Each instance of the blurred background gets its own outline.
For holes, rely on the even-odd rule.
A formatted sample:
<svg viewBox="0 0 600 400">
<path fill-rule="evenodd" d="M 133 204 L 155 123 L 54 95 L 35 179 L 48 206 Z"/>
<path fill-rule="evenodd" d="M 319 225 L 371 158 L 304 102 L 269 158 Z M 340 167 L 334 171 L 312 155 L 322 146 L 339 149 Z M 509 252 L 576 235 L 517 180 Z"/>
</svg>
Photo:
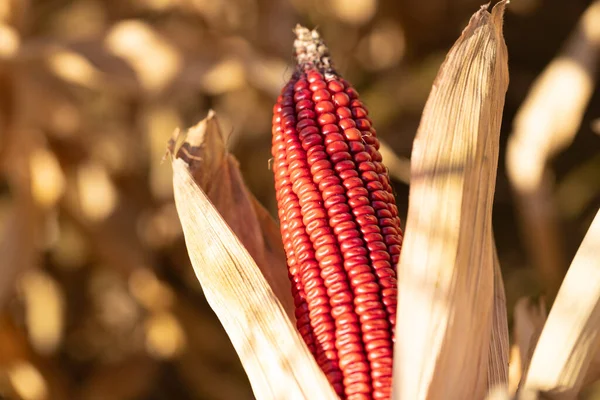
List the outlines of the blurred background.
<svg viewBox="0 0 600 400">
<path fill-rule="evenodd" d="M 269 168 L 271 107 L 292 69 L 292 29 L 297 22 L 319 28 L 331 50 L 337 68 L 357 89 L 369 108 L 380 138 L 402 159 L 410 158 L 411 145 L 429 90 L 444 56 L 482 0 L 0 0 L 0 312 L 0 397 L 7 399 L 157 400 L 162 399 L 252 399 L 252 393 L 238 359 L 221 326 L 204 299 L 189 262 L 172 197 L 170 163 L 161 163 L 167 142 L 177 127 L 186 128 L 200 121 L 211 108 L 216 111 L 249 187 L 266 207 L 276 216 L 272 174 Z M 494 214 L 494 229 L 507 292 L 509 316 L 518 298 L 552 293 L 577 249 L 600 203 L 600 93 L 593 89 L 572 143 L 551 158 L 547 174 L 550 197 L 541 203 L 551 205 L 555 238 L 537 248 L 555 261 L 549 272 L 528 248 L 530 241 L 522 227 L 518 201 L 506 175 L 505 154 L 514 118 L 535 79 L 561 49 L 591 0 L 512 0 L 505 19 L 505 36 L 509 52 L 510 84 L 506 98 Z M 408 187 L 401 179 L 393 180 L 402 219 L 406 216 Z M 394 176 L 406 174 L 401 163 Z"/>
</svg>

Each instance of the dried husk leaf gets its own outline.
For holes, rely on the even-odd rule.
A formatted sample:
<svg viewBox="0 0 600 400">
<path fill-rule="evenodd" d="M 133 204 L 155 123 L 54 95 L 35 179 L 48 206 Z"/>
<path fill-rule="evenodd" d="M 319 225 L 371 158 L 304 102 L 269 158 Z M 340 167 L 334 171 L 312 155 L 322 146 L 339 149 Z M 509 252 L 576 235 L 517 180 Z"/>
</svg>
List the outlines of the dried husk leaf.
<svg viewBox="0 0 600 400">
<path fill-rule="evenodd" d="M 248 197 L 240 196 L 240 190 L 245 190 L 237 169 L 225 151 L 215 117 L 210 115 L 198 135 L 188 132 L 188 147 L 176 147 L 176 154 L 183 154 L 191 163 L 190 167 L 184 159 L 176 158 L 172 163 L 175 201 L 184 234 L 189 255 L 197 277 L 202 286 L 206 299 L 216 313 L 230 338 L 247 373 L 255 395 L 258 399 L 337 399 L 336 395 L 292 323 L 263 273 L 249 252 L 227 224 L 217 208 L 196 182 L 202 186 L 217 199 L 224 197 L 221 206 L 224 211 L 232 208 L 237 212 L 231 223 L 248 224 L 259 223 L 259 217 L 253 212 L 255 203 Z M 258 237 L 263 237 L 259 225 L 255 225 L 254 231 Z M 205 161 L 208 168 L 202 168 Z M 216 171 L 225 171 L 220 175 Z M 229 202 L 224 202 L 229 195 Z"/>
<path fill-rule="evenodd" d="M 488 400 L 510 400 L 511 398 L 508 391 L 507 387 L 503 386 L 499 386 L 492 388 L 488 393 L 485 399 Z"/>
<path fill-rule="evenodd" d="M 582 391 L 590 389 L 590 387 L 595 387 L 600 379 L 600 338 L 596 343 L 592 351 L 594 353 L 594 357 L 591 361 L 586 374 L 581 385 Z"/>
<path fill-rule="evenodd" d="M 394 399 L 483 399 L 487 391 L 489 353 L 494 307 L 494 272 L 495 256 L 491 226 L 491 215 L 496 176 L 501 118 L 508 81 L 507 53 L 502 34 L 502 20 L 506 1 L 501 1 L 489 12 L 486 5 L 473 15 L 466 29 L 450 51 L 438 74 L 427 102 L 414 145 L 411 160 L 411 184 L 406 231 L 399 268 L 399 291 L 394 368 Z"/>
<path fill-rule="evenodd" d="M 505 290 L 498 257 L 496 249 L 494 247 L 494 302 L 492 326 L 488 370 L 488 387 L 491 391 L 498 387 L 505 387 L 508 383 L 509 357 L 509 340 Z"/>
<path fill-rule="evenodd" d="M 571 399 L 577 397 L 589 366 L 595 355 L 600 334 L 600 260 L 598 256 L 600 247 L 600 210 L 596 215 L 565 277 L 541 334 L 523 384 L 523 393 L 540 392 L 548 394 L 554 399 Z"/>
<path fill-rule="evenodd" d="M 233 155 L 227 152 L 225 141 L 214 112 L 210 111 L 206 119 L 184 133 L 176 132 L 169 144 L 171 153 L 185 160 L 195 181 L 206 194 L 226 222 L 253 258 L 286 311 L 293 320 L 294 311 L 282 242 L 277 225 L 266 209 L 258 202 L 244 183 L 237 161 Z"/>
<path fill-rule="evenodd" d="M 515 395 L 520 385 L 522 376 L 529 366 L 533 352 L 547 318 L 547 312 L 545 302 L 542 298 L 536 300 L 526 297 L 518 300 L 515 306 L 513 316 L 513 345 L 515 348 L 511 354 L 511 373 L 509 379 L 509 390 L 511 395 Z"/>
</svg>

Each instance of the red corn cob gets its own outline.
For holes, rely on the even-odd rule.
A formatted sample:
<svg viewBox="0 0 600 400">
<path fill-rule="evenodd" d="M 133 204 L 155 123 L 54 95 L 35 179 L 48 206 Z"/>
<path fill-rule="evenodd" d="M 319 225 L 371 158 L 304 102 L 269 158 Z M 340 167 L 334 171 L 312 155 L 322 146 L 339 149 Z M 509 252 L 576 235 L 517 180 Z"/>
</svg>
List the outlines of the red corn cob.
<svg viewBox="0 0 600 400">
<path fill-rule="evenodd" d="M 298 64 L 292 77 L 283 89 L 274 107 L 272 155 L 279 215 L 296 310 L 297 324 L 300 333 L 340 397 L 351 399 L 389 399 L 391 394 L 393 340 L 397 295 L 396 267 L 402 240 L 400 222 L 387 170 L 383 165 L 377 138 L 366 108 L 358 98 L 358 93 L 333 70 L 327 50 L 317 32 L 298 26 L 294 45 Z"/>
</svg>

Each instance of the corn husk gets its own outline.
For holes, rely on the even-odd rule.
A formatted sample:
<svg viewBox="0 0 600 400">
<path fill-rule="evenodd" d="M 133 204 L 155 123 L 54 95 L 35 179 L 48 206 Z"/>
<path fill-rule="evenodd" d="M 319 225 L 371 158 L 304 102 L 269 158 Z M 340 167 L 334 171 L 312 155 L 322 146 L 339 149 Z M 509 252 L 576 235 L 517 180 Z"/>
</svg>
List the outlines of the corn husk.
<svg viewBox="0 0 600 400">
<path fill-rule="evenodd" d="M 522 377 L 527 370 L 530 364 L 532 355 L 542 330 L 547 318 L 547 311 L 544 299 L 537 300 L 525 297 L 518 300 L 514 308 L 513 317 L 513 328 L 512 333 L 513 347 L 511 350 L 510 365 L 509 388 L 509 393 L 514 396 L 521 384 Z"/>
<path fill-rule="evenodd" d="M 502 18 L 507 1 L 501 1 L 490 12 L 486 5 L 473 15 L 468 25 L 449 53 L 438 74 L 427 102 L 414 144 L 411 160 L 411 184 L 406 231 L 399 267 L 399 290 L 394 367 L 394 399 L 483 399 L 488 387 L 488 365 L 491 359 L 507 359 L 507 354 L 490 356 L 494 308 L 494 288 L 495 254 L 491 225 L 491 215 L 498 158 L 500 125 L 508 81 L 507 52 L 502 33 Z M 494 346 L 495 351 L 506 351 L 505 346 Z M 505 337 L 496 341 L 506 342 Z"/>
<path fill-rule="evenodd" d="M 206 119 L 184 133 L 176 131 L 169 144 L 169 151 L 186 162 L 195 181 L 214 205 L 218 212 L 247 250 L 260 269 L 291 319 L 294 309 L 290 292 L 290 286 L 279 228 L 268 212 L 256 199 L 245 185 L 236 159 L 226 150 L 225 141 L 214 112 L 210 111 Z"/>
<path fill-rule="evenodd" d="M 257 399 L 337 399 L 336 395 L 296 330 L 284 307 L 272 287 L 277 287 L 272 276 L 287 274 L 285 264 L 272 263 L 255 248 L 257 260 L 252 257 L 252 240 L 264 239 L 260 223 L 269 220 L 264 212 L 254 213 L 256 203 L 248 194 L 234 159 L 227 153 L 215 116 L 211 113 L 208 118 L 190 130 L 182 143 L 175 143 L 172 147 L 176 156 L 172 163 L 175 202 L 183 230 L 189 256 L 207 300 L 219 318 L 240 358 Z M 271 230 L 265 237 L 275 236 Z M 234 232 L 234 225 L 238 230 L 239 238 Z M 223 218 L 221 210 L 230 218 Z M 264 263 L 259 268 L 258 259 Z M 214 194 L 211 199 L 206 193 Z"/>
<path fill-rule="evenodd" d="M 492 390 L 497 387 L 504 387 L 508 384 L 509 368 L 509 339 L 505 289 L 499 261 L 496 249 L 494 247 L 494 292 L 493 315 L 488 370 L 488 387 Z"/>
<path fill-rule="evenodd" d="M 593 221 L 569 269 L 545 324 L 534 352 L 522 389 L 524 393 L 549 392 L 555 399 L 574 399 L 578 394 L 589 366 L 596 354 L 597 345 L 600 335 L 600 260 L 598 256 L 600 248 L 600 210 Z"/>
</svg>

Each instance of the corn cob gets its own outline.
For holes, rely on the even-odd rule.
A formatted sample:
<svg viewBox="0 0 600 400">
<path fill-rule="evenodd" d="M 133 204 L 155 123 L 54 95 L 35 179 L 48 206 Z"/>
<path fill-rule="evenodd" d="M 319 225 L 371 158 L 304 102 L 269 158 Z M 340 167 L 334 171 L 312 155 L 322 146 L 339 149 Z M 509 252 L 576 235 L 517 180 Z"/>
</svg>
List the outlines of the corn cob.
<svg viewBox="0 0 600 400">
<path fill-rule="evenodd" d="M 358 92 L 334 70 L 326 47 L 317 32 L 297 25 L 294 45 L 297 66 L 292 77 L 284 87 L 274 107 L 272 154 L 279 219 L 292 286 L 298 330 L 339 396 L 348 399 L 390 399 L 391 390 L 393 343 L 397 295 L 396 267 L 402 241 L 400 221 L 387 170 L 382 163 L 378 141 L 366 107 L 358 98 Z"/>
</svg>

